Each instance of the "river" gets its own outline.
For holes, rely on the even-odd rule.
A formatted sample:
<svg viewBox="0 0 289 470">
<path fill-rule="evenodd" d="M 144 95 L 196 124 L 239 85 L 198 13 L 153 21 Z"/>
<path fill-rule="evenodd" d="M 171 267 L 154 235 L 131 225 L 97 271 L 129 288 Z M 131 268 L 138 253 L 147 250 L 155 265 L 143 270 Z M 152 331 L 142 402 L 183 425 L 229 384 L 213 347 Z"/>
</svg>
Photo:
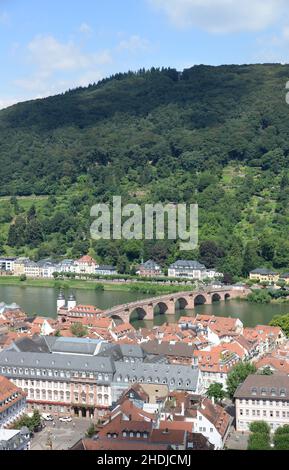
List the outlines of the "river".
<svg viewBox="0 0 289 470">
<path fill-rule="evenodd" d="M 229 300 L 231 301 L 197 306 L 194 310 L 178 311 L 175 316 L 167 315 L 156 315 L 154 321 L 155 325 L 160 325 L 165 322 L 173 323 L 177 321 L 181 315 L 209 314 L 213 314 L 217 316 L 236 317 L 240 318 L 245 326 L 254 326 L 258 324 L 268 324 L 274 315 L 289 313 L 289 303 L 279 304 L 252 304 L 245 301 Z M 0 302 L 4 302 L 8 304 L 15 302 L 22 307 L 25 312 L 29 315 L 38 315 L 56 318 L 56 303 L 58 294 L 58 290 L 51 288 L 8 286 L 0 285 Z M 135 292 L 115 291 L 99 291 L 75 289 L 74 292 L 76 297 L 77 303 L 95 305 L 102 309 L 106 309 L 118 305 L 149 297 L 151 296 Z M 134 321 L 133 324 L 136 328 L 145 326 L 151 328 L 153 323 L 149 321 Z"/>
</svg>

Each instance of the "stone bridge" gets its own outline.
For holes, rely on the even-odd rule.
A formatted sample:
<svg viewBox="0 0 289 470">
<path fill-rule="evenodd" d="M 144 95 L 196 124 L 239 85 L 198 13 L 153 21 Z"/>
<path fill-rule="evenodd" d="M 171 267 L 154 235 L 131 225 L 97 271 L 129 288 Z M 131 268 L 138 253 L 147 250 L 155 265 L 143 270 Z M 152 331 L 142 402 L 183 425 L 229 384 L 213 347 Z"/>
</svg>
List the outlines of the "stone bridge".
<svg viewBox="0 0 289 470">
<path fill-rule="evenodd" d="M 225 289 L 195 291 L 193 292 L 189 291 L 163 295 L 161 296 L 142 300 L 122 305 L 119 305 L 103 312 L 103 316 L 112 318 L 116 320 L 120 320 L 124 323 L 129 323 L 132 316 L 136 319 L 153 320 L 155 313 L 174 315 L 178 309 L 194 309 L 196 305 L 206 304 L 210 304 L 221 301 L 226 301 L 230 299 L 244 297 L 246 296 L 251 292 L 247 289 L 243 289 L 223 288 Z"/>
</svg>

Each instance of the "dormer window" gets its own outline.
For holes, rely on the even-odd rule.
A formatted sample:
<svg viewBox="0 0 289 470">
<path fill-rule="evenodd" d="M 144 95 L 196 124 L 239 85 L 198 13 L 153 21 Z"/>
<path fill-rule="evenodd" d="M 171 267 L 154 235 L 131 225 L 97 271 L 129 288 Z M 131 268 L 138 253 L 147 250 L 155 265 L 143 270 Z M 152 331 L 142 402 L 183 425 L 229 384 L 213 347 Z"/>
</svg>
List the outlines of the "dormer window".
<svg viewBox="0 0 289 470">
<path fill-rule="evenodd" d="M 276 389 L 274 388 L 271 389 L 271 394 L 272 396 L 276 396 Z"/>
<path fill-rule="evenodd" d="M 280 389 L 280 395 L 281 397 L 285 397 L 286 395 L 286 390 L 284 389 Z"/>
<path fill-rule="evenodd" d="M 266 396 L 266 389 L 264 388 L 261 389 L 261 394 L 262 396 Z"/>
<path fill-rule="evenodd" d="M 257 388 L 253 387 L 255 388 L 252 388 L 252 395 L 256 396 L 257 394 Z"/>
</svg>

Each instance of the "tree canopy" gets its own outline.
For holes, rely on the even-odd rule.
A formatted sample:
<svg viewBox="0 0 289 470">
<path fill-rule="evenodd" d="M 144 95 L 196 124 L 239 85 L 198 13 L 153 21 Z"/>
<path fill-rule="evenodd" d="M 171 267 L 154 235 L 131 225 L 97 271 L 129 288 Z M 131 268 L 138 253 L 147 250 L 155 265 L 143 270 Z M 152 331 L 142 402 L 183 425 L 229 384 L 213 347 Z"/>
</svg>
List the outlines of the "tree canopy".
<svg viewBox="0 0 289 470">
<path fill-rule="evenodd" d="M 57 96 L 16 105 L 0 112 L 0 172 L 1 180 L 0 197 L 4 197 L 0 211 L 0 251 L 7 255 L 28 255 L 35 259 L 53 257 L 77 257 L 90 251 L 103 264 L 115 264 L 121 272 L 128 273 L 132 264 L 152 258 L 165 266 L 181 257 L 190 256 L 225 273 L 227 281 L 247 275 L 250 270 L 262 266 L 286 271 L 289 267 L 289 244 L 287 237 L 289 214 L 289 115 L 284 88 L 289 75 L 289 65 L 263 65 L 195 66 L 180 73 L 172 68 L 144 70 L 116 75 L 86 88 L 79 88 Z M 160 202 L 199 204 L 199 249 L 187 255 L 179 251 L 179 241 L 161 240 L 156 243 L 141 240 L 135 243 L 119 240 L 104 243 L 90 239 L 90 208 L 96 203 L 111 202 L 113 195 L 122 196 L 124 203 L 144 204 Z"/>
</svg>

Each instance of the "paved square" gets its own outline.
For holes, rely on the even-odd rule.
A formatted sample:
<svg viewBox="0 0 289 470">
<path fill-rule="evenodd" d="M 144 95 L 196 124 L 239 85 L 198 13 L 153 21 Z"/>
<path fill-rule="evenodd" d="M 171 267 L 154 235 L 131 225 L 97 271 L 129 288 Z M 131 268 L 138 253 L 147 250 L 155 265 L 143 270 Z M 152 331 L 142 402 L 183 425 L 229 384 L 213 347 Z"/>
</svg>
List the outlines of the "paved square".
<svg viewBox="0 0 289 470">
<path fill-rule="evenodd" d="M 31 441 L 31 450 L 49 450 L 48 444 L 50 439 L 52 444 L 52 450 L 67 450 L 73 446 L 77 442 L 84 437 L 86 432 L 91 425 L 92 421 L 88 419 L 73 418 L 72 423 L 61 423 L 56 418 L 54 427 L 52 422 L 46 422 L 45 428 L 39 433 L 35 433 L 35 434 Z"/>
</svg>

